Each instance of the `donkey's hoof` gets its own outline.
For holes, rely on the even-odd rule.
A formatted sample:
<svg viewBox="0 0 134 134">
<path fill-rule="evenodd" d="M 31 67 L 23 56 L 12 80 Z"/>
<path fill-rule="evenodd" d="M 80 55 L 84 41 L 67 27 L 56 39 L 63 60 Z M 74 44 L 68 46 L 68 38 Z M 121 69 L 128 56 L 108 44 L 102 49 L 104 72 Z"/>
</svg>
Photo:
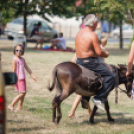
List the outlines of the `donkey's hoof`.
<svg viewBox="0 0 134 134">
<path fill-rule="evenodd" d="M 110 122 L 114 122 L 116 121 L 112 118 L 108 118 L 108 121 Z"/>
<path fill-rule="evenodd" d="M 52 122 L 56 123 L 57 125 L 57 119 L 55 118 L 51 120 L 53 121 Z"/>
<path fill-rule="evenodd" d="M 59 115 L 57 117 L 57 125 L 59 123 L 62 117 L 63 116 Z"/>
<path fill-rule="evenodd" d="M 95 124 L 94 120 L 89 120 L 89 121 L 93 126 Z"/>
</svg>

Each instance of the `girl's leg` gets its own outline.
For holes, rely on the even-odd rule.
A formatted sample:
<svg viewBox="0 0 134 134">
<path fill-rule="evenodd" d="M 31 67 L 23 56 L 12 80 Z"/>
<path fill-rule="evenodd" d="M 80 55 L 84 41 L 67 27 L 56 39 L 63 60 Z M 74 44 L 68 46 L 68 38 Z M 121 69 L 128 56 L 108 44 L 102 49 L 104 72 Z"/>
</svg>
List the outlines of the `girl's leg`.
<svg viewBox="0 0 134 134">
<path fill-rule="evenodd" d="M 74 118 L 75 116 L 75 111 L 79 104 L 81 100 L 82 96 L 81 95 L 77 95 L 77 96 L 74 102 L 71 110 L 69 114 L 70 119 L 71 118 Z"/>
<path fill-rule="evenodd" d="M 14 98 L 12 102 L 9 106 L 9 107 L 13 109 L 15 104 L 18 102 L 21 97 L 21 94 L 20 94 Z"/>
<path fill-rule="evenodd" d="M 23 101 L 24 103 L 24 98 L 26 94 L 27 93 L 21 93 L 21 96 L 18 103 L 18 108 L 17 109 L 21 110 L 22 109 Z"/>
<path fill-rule="evenodd" d="M 41 39 L 40 48 L 43 48 L 44 38 Z"/>
<path fill-rule="evenodd" d="M 90 107 L 90 104 L 88 102 L 88 110 L 87 108 L 89 116 L 92 114 L 92 111 Z"/>
</svg>

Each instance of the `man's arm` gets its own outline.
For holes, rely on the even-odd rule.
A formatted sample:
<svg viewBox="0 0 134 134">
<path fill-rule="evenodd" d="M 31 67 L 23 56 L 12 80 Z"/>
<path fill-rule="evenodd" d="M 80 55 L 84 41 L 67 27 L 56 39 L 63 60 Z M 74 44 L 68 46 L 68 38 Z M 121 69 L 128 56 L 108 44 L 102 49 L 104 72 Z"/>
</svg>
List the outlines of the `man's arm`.
<svg viewBox="0 0 134 134">
<path fill-rule="evenodd" d="M 132 70 L 133 63 L 134 55 L 134 42 L 133 40 L 131 47 L 131 48 L 128 59 L 127 64 L 127 71 L 126 76 L 130 75 Z"/>
<path fill-rule="evenodd" d="M 108 52 L 101 49 L 98 39 L 97 35 L 94 33 L 93 36 L 93 43 L 94 49 L 97 55 L 103 57 L 107 58 L 109 55 L 109 53 Z"/>
<path fill-rule="evenodd" d="M 44 34 L 44 31 L 38 32 L 39 31 L 35 31 L 35 34 L 40 35 Z"/>
<path fill-rule="evenodd" d="M 60 41 L 57 37 L 57 39 L 51 39 L 50 42 L 54 43 L 58 43 Z"/>
</svg>

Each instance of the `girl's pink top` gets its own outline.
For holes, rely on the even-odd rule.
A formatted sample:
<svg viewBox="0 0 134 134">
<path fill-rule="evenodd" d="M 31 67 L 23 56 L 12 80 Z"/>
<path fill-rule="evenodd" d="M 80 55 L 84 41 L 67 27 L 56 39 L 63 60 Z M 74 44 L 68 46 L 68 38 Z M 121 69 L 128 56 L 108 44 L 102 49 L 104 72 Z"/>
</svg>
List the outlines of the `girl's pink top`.
<svg viewBox="0 0 134 134">
<path fill-rule="evenodd" d="M 83 24 L 80 26 L 83 28 L 86 26 Z"/>
<path fill-rule="evenodd" d="M 16 67 L 15 72 L 18 78 L 18 80 L 25 79 L 25 75 L 24 66 L 24 58 L 20 57 L 20 59 L 19 59 L 16 57 L 15 57 L 12 59 L 16 61 Z"/>
</svg>

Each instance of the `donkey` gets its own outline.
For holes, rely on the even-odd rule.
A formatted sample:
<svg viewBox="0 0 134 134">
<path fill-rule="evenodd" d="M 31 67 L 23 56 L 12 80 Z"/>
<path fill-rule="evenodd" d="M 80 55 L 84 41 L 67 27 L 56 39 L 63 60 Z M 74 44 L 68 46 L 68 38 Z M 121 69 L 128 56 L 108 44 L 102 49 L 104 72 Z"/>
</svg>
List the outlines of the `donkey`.
<svg viewBox="0 0 134 134">
<path fill-rule="evenodd" d="M 88 88 L 88 82 L 86 78 L 82 76 L 83 72 L 80 66 L 74 63 L 70 62 L 64 62 L 55 66 L 55 67 L 52 74 L 53 76 L 53 81 L 51 87 L 50 84 L 48 88 L 51 92 L 54 88 L 56 84 L 56 94 L 52 102 L 52 121 L 58 124 L 62 117 L 61 109 L 60 106 L 63 100 L 65 99 L 70 95 L 75 92 L 83 96 L 93 96 L 97 94 L 98 90 L 93 87 Z M 123 84 L 124 82 L 126 89 L 126 93 L 128 96 L 129 98 L 131 95 L 132 85 L 134 74 L 133 70 L 132 72 L 133 72 L 130 76 L 126 77 L 126 72 L 127 70 L 126 65 L 117 65 L 120 67 L 116 70 L 118 70 L 118 74 L 117 74 L 119 79 L 117 80 L 119 80 L 118 84 Z M 105 107 L 107 114 L 108 121 L 113 122 L 114 122 L 114 120 L 111 116 L 109 110 L 109 108 L 108 99 L 105 103 Z M 97 108 L 98 107 L 94 106 L 93 111 L 90 117 L 89 122 L 93 124 L 94 122 L 94 118 Z M 56 108 L 57 110 L 57 116 L 56 113 Z M 113 84 L 113 88 L 114 90 L 114 86 Z M 85 90 L 88 89 L 88 91 Z M 87 74 L 88 76 L 88 73 Z"/>
</svg>

